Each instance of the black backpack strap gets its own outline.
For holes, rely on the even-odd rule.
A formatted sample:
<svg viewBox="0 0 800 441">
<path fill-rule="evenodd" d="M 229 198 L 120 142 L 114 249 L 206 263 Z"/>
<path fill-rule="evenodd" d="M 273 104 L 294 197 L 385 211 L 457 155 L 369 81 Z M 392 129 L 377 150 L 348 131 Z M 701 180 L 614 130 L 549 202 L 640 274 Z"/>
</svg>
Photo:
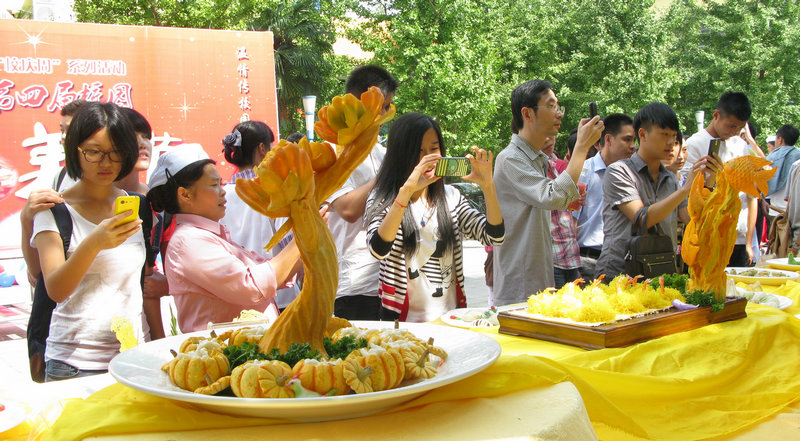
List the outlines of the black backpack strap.
<svg viewBox="0 0 800 441">
<path fill-rule="evenodd" d="M 58 175 L 57 182 L 56 180 L 55 190 L 60 192 L 61 186 L 65 178 L 67 172 L 66 167 L 62 167 Z"/>
<path fill-rule="evenodd" d="M 59 231 L 63 244 L 65 260 L 67 256 L 67 251 L 70 245 L 73 226 L 71 216 L 64 202 L 59 204 L 56 204 L 50 209 L 55 219 L 56 225 Z"/>
</svg>

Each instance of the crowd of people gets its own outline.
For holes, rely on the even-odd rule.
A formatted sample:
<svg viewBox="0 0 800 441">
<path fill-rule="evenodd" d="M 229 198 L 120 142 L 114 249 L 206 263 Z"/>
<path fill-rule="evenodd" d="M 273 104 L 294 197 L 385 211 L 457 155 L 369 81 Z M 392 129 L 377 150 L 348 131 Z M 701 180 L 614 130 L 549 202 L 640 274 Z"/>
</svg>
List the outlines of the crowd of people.
<svg viewBox="0 0 800 441">
<path fill-rule="evenodd" d="M 569 138 L 567 157 L 559 159 L 553 150 L 565 111 L 550 83 L 536 79 L 517 86 L 510 96 L 512 138 L 493 163 L 493 152 L 475 146 L 466 156 L 472 168 L 462 179 L 479 185 L 485 199 L 485 213 L 475 209 L 458 190 L 434 174 L 436 162 L 448 152 L 435 117 L 409 111 L 392 123 L 384 145 L 377 143 L 344 185 L 319 208 L 327 219 L 340 261 L 334 315 L 351 320 L 429 321 L 456 307 L 465 307 L 462 240 L 475 239 L 492 251 L 487 280 L 493 280 L 489 303 L 497 306 L 521 302 L 534 293 L 583 278 L 612 277 L 624 272 L 625 249 L 633 223 L 665 232 L 677 249 L 691 181 L 698 176 L 711 190 L 724 161 L 753 152 L 763 155 L 747 126 L 751 111 L 746 95 L 731 91 L 721 96 L 710 125 L 688 138 L 682 136 L 676 114 L 666 103 L 648 103 L 632 117 L 619 113 L 582 119 Z M 206 329 L 208 322 L 228 322 L 246 309 L 256 309 L 272 320 L 298 295 L 303 271 L 297 246 L 290 234 L 270 251 L 262 248 L 286 220 L 262 217 L 235 194 L 235 179 L 255 177 L 253 168 L 264 159 L 276 141 L 272 129 L 261 121 L 247 121 L 236 125 L 222 140 L 223 156 L 238 169 L 228 183 L 223 182 L 215 164 L 199 146 L 180 146 L 151 159 L 151 126 L 140 112 L 107 103 L 75 101 L 63 108 L 61 125 L 66 164 L 49 189 L 33 192 L 21 214 L 23 252 L 37 293 L 28 333 L 32 375 L 46 382 L 103 372 L 120 346 L 110 326 L 121 318 L 129 322 L 138 341 L 164 337 L 159 298 L 173 295 L 182 332 Z M 800 154 L 794 147 L 798 129 L 786 125 L 778 131 L 768 157 L 779 169 L 769 187 L 774 207 L 786 209 L 784 200 L 797 193 Z M 350 72 L 344 91 L 359 96 L 373 85 L 385 96 L 384 112 L 389 110 L 400 85 L 390 73 L 378 66 L 361 66 Z M 759 244 L 755 229 L 759 204 L 744 194 L 732 265 L 744 266 L 756 260 Z M 118 196 L 146 195 L 135 221 L 121 223 L 132 212 L 115 213 Z M 139 171 L 147 170 L 152 159 L 158 162 L 146 185 L 139 181 Z M 719 154 L 708 155 L 709 139 L 721 139 Z M 791 213 L 800 218 L 799 204 L 789 204 Z"/>
</svg>

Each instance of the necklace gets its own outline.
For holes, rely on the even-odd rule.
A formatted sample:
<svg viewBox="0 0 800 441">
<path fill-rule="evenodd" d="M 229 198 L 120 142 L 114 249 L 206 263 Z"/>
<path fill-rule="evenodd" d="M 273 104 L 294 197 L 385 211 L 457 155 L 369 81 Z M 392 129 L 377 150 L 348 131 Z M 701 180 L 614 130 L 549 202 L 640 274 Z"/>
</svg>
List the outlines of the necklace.
<svg viewBox="0 0 800 441">
<path fill-rule="evenodd" d="M 420 221 L 420 225 L 423 227 L 428 223 L 435 212 L 436 211 L 435 207 L 427 207 L 426 210 L 423 215 L 423 219 Z"/>
</svg>

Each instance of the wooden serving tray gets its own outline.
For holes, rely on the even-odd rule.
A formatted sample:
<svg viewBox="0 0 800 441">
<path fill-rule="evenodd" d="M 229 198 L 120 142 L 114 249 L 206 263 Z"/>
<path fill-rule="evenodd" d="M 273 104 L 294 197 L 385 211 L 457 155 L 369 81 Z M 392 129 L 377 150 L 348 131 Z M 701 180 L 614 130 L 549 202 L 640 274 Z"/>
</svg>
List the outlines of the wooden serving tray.
<svg viewBox="0 0 800 441">
<path fill-rule="evenodd" d="M 738 319 L 746 317 L 745 307 L 747 303 L 746 298 L 727 298 L 724 309 L 711 313 L 711 307 L 704 307 L 688 310 L 678 310 L 674 307 L 664 311 L 614 323 L 592 327 L 569 324 L 518 316 L 506 311 L 498 313 L 499 329 L 500 333 L 530 337 L 548 341 L 576 346 L 587 349 L 598 349 L 616 347 L 621 347 L 675 333 L 698 328 L 709 324 Z"/>
</svg>

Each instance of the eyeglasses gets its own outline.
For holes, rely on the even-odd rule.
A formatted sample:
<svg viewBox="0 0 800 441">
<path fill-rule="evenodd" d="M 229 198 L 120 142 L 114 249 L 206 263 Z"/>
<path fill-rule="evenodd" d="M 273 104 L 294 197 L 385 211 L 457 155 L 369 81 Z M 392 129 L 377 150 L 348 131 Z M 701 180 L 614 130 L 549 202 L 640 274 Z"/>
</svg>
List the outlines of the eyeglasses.
<svg viewBox="0 0 800 441">
<path fill-rule="evenodd" d="M 536 108 L 546 108 L 550 109 L 553 113 L 556 113 L 565 114 L 565 106 L 561 105 L 553 104 L 553 105 L 531 106 L 529 107 Z"/>
<path fill-rule="evenodd" d="M 82 147 L 78 147 L 78 149 L 83 155 L 86 161 L 92 163 L 98 163 L 102 162 L 105 157 L 108 156 L 109 160 L 113 162 L 121 162 L 122 160 L 121 156 L 118 150 L 114 150 L 107 152 L 91 149 L 83 149 Z"/>
</svg>

